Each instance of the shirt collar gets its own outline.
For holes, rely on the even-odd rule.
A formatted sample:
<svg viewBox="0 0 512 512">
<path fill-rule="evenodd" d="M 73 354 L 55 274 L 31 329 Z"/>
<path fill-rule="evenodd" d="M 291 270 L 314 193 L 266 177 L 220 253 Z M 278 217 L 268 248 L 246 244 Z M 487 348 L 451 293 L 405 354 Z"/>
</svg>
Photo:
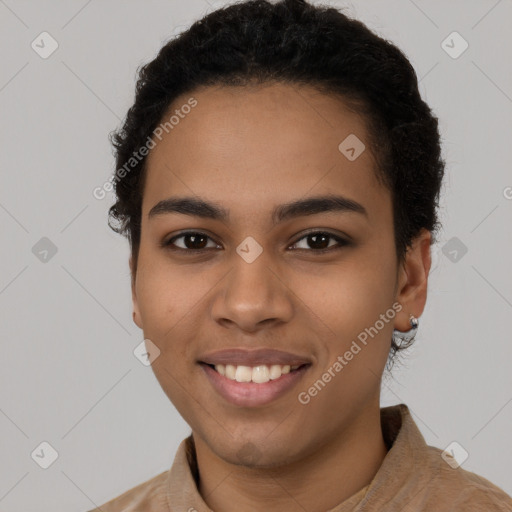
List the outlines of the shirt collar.
<svg viewBox="0 0 512 512">
<path fill-rule="evenodd" d="M 381 500 L 386 496 L 395 496 L 404 485 L 405 481 L 413 471 L 425 458 L 425 452 L 428 448 L 424 439 L 413 419 L 406 404 L 399 404 L 380 409 L 381 419 L 381 424 L 384 440 L 389 450 L 381 466 L 369 485 L 359 491 L 329 512 L 347 512 L 352 511 L 354 506 L 368 504 Z M 192 434 L 181 442 L 176 453 L 173 464 L 168 472 L 166 484 L 168 507 L 171 512 L 194 510 L 198 512 L 210 512 L 211 510 L 201 497 L 198 490 L 198 474 L 195 447 Z"/>
</svg>

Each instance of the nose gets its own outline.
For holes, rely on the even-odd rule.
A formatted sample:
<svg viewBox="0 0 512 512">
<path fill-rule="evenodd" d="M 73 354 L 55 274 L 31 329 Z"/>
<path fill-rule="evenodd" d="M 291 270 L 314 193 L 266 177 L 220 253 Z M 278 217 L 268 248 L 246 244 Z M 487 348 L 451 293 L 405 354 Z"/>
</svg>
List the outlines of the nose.
<svg viewBox="0 0 512 512">
<path fill-rule="evenodd" d="M 292 292 L 277 269 L 265 258 L 263 254 L 250 264 L 245 261 L 237 255 L 234 259 L 232 270 L 228 274 L 225 280 L 221 281 L 222 285 L 218 290 L 212 305 L 212 315 L 215 321 L 226 327 L 237 327 L 241 330 L 248 332 L 255 332 L 263 328 L 267 328 L 273 324 L 280 324 L 284 322 L 289 322 L 293 315 Z"/>
</svg>

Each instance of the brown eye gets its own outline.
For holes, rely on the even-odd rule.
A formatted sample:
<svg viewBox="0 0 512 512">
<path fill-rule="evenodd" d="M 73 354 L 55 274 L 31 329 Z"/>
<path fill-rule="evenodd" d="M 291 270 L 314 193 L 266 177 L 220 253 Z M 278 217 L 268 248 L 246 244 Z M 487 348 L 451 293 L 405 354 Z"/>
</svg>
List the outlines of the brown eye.
<svg viewBox="0 0 512 512">
<path fill-rule="evenodd" d="M 318 234 L 311 234 L 306 237 L 309 245 L 315 249 L 324 249 L 329 246 L 329 242 L 331 238 L 329 234 L 320 233 Z"/>
<path fill-rule="evenodd" d="M 305 246 L 296 248 L 299 250 L 312 250 L 312 252 L 323 252 L 338 249 L 349 244 L 349 242 L 338 236 L 331 233 L 318 231 L 309 233 L 293 244 L 292 247 L 297 246 L 301 241 L 305 240 Z M 332 241 L 336 242 L 333 244 L 329 243 Z"/>
<path fill-rule="evenodd" d="M 173 250 L 194 251 L 199 251 L 207 248 L 218 247 L 212 240 L 213 245 L 207 246 L 209 240 L 211 240 L 209 236 L 200 232 L 185 232 L 170 239 L 162 245 Z M 181 243 L 176 245 L 175 241 L 182 239 Z"/>
</svg>

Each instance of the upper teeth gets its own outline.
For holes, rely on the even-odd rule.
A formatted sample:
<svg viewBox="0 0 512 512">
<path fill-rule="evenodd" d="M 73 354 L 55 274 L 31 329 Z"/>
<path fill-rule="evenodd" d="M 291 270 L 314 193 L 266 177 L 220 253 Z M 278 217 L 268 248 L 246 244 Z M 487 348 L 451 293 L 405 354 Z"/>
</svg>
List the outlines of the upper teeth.
<svg viewBox="0 0 512 512">
<path fill-rule="evenodd" d="M 231 380 L 235 380 L 239 382 L 245 382 L 264 383 L 279 378 L 282 374 L 286 374 L 293 370 L 297 369 L 300 365 L 296 365 L 292 366 L 288 365 L 272 365 L 269 367 L 266 365 L 261 365 L 253 367 L 238 365 L 229 365 L 218 364 L 214 366 L 217 372 Z"/>
</svg>

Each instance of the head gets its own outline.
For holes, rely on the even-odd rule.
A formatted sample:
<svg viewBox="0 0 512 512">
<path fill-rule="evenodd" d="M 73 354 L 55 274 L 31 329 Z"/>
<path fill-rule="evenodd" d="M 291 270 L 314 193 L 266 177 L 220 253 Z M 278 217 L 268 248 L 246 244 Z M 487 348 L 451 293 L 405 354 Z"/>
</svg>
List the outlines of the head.
<svg viewBox="0 0 512 512">
<path fill-rule="evenodd" d="M 249 440 L 265 447 L 265 463 L 302 454 L 346 425 L 361 409 L 378 404 L 380 377 L 399 349 L 392 339 L 393 329 L 409 330 L 409 315 L 420 316 L 425 306 L 431 246 L 438 228 L 437 209 L 443 170 L 437 119 L 420 96 L 415 71 L 400 49 L 334 8 L 310 5 L 301 0 L 271 2 L 256 0 L 238 3 L 213 12 L 167 43 L 153 60 L 140 69 L 135 99 L 122 128 L 113 134 L 117 172 L 114 182 L 117 200 L 110 210 L 110 227 L 129 238 L 134 320 L 161 352 L 151 366 L 165 392 L 195 432 L 213 442 L 225 457 L 235 459 L 235 452 Z M 232 347 L 270 347 L 306 356 L 312 364 L 293 400 L 289 394 L 263 407 L 241 408 L 223 402 L 209 386 L 198 360 L 205 352 Z M 315 397 L 307 389 L 350 350 L 353 355 Z M 285 442 L 293 431 L 293 446 Z"/>
</svg>

